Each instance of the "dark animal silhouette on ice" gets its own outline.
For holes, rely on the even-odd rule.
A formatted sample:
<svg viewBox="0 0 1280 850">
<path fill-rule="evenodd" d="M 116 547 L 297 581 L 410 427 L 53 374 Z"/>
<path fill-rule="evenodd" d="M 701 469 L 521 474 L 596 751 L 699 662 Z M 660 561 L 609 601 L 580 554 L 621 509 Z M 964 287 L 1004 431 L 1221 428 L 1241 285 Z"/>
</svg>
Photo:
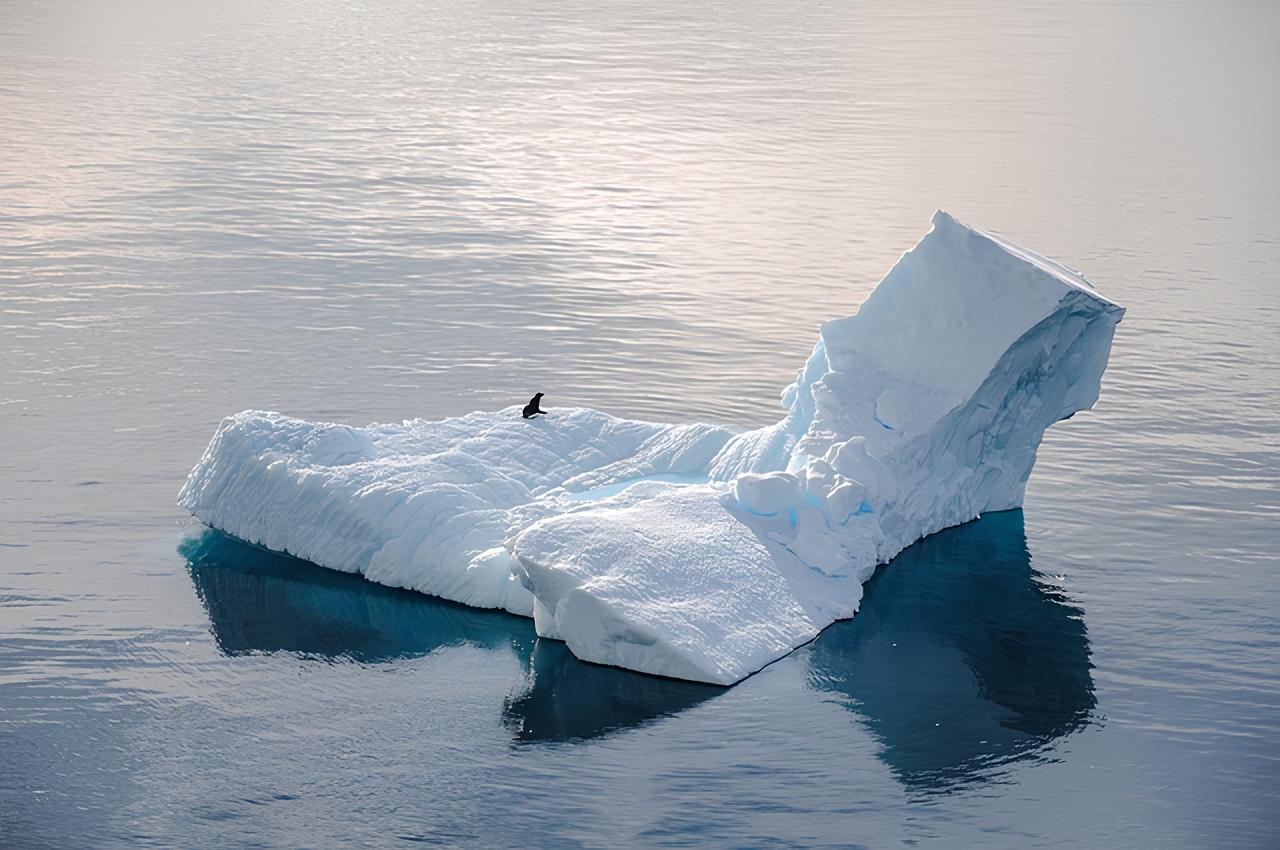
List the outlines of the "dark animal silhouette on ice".
<svg viewBox="0 0 1280 850">
<path fill-rule="evenodd" d="M 542 392 L 538 392 L 523 409 L 522 416 L 526 419 L 532 418 L 539 414 L 547 414 L 540 407 L 540 401 L 544 394 Z"/>
</svg>

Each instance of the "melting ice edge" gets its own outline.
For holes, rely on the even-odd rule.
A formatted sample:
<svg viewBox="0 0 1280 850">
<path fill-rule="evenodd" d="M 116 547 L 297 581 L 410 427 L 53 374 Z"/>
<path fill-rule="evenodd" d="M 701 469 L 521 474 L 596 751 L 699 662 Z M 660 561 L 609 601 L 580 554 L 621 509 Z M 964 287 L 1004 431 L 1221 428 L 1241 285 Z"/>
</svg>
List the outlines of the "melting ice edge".
<svg viewBox="0 0 1280 850">
<path fill-rule="evenodd" d="M 825 323 L 812 354 L 782 395 L 785 417 L 773 426 L 739 433 L 711 424 L 660 424 L 620 419 L 591 409 L 552 409 L 547 417 L 523 421 L 517 407 L 437 421 L 416 420 L 357 428 L 250 410 L 224 419 L 179 495 L 179 502 L 201 521 L 238 538 L 336 569 L 472 605 L 533 616 L 538 635 L 562 640 L 582 660 L 729 686 L 857 612 L 864 584 L 874 570 L 917 539 L 988 512 L 1019 507 L 1046 427 L 1094 404 L 1122 307 L 1103 297 L 1076 271 L 937 212 L 927 235 L 895 265 L 853 316 Z"/>
</svg>

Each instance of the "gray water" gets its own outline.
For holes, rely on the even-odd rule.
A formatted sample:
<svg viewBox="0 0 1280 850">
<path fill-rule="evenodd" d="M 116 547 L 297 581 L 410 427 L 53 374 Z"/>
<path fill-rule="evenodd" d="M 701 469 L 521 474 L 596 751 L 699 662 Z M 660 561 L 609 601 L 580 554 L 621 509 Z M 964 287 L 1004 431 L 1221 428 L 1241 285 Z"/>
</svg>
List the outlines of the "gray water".
<svg viewBox="0 0 1280 850">
<path fill-rule="evenodd" d="M 0 847 L 380 847 L 415 841 L 462 847 L 740 846 L 1265 847 L 1280 843 L 1275 787 L 1280 777 L 1280 286 L 1280 7 L 1273 3 L 734 3 L 100 2 L 0 0 Z M 1022 511 L 993 515 L 919 543 L 875 576 L 861 614 L 731 690 L 708 688 L 581 664 L 518 618 L 458 607 L 242 546 L 185 518 L 174 497 L 221 416 L 252 406 L 354 424 L 500 407 L 544 390 L 547 405 L 588 405 L 635 417 L 752 426 L 777 419 L 776 395 L 806 356 L 822 320 L 850 313 L 940 208 L 1079 268 L 1127 309 L 1098 406 L 1049 432 Z"/>
</svg>

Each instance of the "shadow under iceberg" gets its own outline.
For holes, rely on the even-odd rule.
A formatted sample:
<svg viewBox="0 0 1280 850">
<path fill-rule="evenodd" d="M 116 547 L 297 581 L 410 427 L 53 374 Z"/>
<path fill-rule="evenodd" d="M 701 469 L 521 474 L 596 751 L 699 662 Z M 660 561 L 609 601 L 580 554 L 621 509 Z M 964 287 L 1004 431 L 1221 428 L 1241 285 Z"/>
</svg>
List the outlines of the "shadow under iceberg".
<svg viewBox="0 0 1280 850">
<path fill-rule="evenodd" d="M 509 697 L 504 707 L 504 716 L 518 742 L 567 741 L 594 737 L 678 713 L 725 692 L 724 687 L 653 676 L 626 670 L 587 663 L 576 658 L 562 641 L 539 640 L 533 651 L 527 688 Z"/>
<path fill-rule="evenodd" d="M 536 638 L 532 620 L 496 611 L 476 609 L 411 591 L 391 588 L 245 543 L 208 527 L 179 544 L 197 594 L 207 612 L 218 648 L 227 656 L 282 651 L 315 657 L 373 663 L 423 655 L 445 646 L 468 644 L 494 649 L 510 648 L 527 674 L 503 703 L 504 721 L 518 743 L 584 740 L 620 731 L 678 712 L 726 691 L 720 687 L 660 678 L 580 661 L 560 642 Z"/>
<path fill-rule="evenodd" d="M 882 744 L 881 758 L 910 787 L 941 790 L 987 774 L 993 766 L 1033 755 L 1048 742 L 1083 726 L 1095 704 L 1088 642 L 1081 611 L 1035 580 L 1025 540 L 1021 510 L 990 515 L 919 541 L 874 575 L 857 617 L 834 624 L 805 649 L 812 687 L 835 695 L 864 721 Z M 495 611 L 475 609 L 407 590 L 391 588 L 250 545 L 209 528 L 179 546 L 219 647 L 227 655 L 281 651 L 368 663 L 423 655 L 445 646 L 467 644 L 512 651 L 527 674 L 503 702 L 503 718 L 518 744 L 592 739 L 675 714 L 725 692 L 724 688 L 656 677 L 579 661 L 562 642 L 537 639 L 531 620 Z"/>
<path fill-rule="evenodd" d="M 839 695 L 844 705 L 861 717 L 882 745 L 881 758 L 907 787 L 922 791 L 944 791 L 988 776 L 1001 765 L 1042 754 L 1046 744 L 1085 726 L 1095 705 L 1089 647 L 1082 611 L 1037 579 L 1026 544 L 1022 510 L 994 513 L 919 541 L 877 572 L 868 584 L 860 612 L 851 620 L 835 623 L 807 647 L 810 683 L 816 689 Z"/>
<path fill-rule="evenodd" d="M 184 540 L 179 546 L 198 595 L 210 619 L 214 639 L 222 652 L 232 656 L 258 652 L 288 651 L 308 656 L 372 663 L 426 654 L 441 647 L 466 643 L 495 649 L 510 646 L 521 658 L 527 658 L 536 637 L 530 620 L 501 612 L 481 610 L 368 581 L 359 576 L 323 568 L 309 562 L 256 547 L 212 529 L 203 529 L 198 535 Z"/>
</svg>

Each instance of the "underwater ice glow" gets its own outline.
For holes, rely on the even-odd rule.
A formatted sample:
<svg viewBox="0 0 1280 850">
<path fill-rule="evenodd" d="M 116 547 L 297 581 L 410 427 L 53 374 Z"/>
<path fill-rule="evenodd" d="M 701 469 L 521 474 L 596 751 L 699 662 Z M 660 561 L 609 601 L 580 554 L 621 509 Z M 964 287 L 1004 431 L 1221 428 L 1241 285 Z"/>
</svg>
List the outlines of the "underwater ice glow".
<svg viewBox="0 0 1280 850">
<path fill-rule="evenodd" d="M 922 537 L 989 512 L 1019 507 L 1045 428 L 1094 404 L 1122 308 L 1098 294 L 1079 273 L 938 212 L 929 233 L 896 264 L 854 316 L 825 323 L 813 353 L 781 397 L 787 415 L 774 425 L 740 434 L 708 424 L 670 425 L 624 420 L 589 409 L 552 409 L 547 417 L 523 421 L 518 407 L 438 421 L 416 420 L 358 428 L 293 419 L 277 413 L 250 410 L 224 419 L 178 499 L 201 521 L 239 538 L 335 569 L 473 605 L 533 616 L 538 635 L 562 640 L 584 660 L 682 679 L 730 685 L 808 641 L 834 620 L 854 616 L 873 569 Z"/>
</svg>

